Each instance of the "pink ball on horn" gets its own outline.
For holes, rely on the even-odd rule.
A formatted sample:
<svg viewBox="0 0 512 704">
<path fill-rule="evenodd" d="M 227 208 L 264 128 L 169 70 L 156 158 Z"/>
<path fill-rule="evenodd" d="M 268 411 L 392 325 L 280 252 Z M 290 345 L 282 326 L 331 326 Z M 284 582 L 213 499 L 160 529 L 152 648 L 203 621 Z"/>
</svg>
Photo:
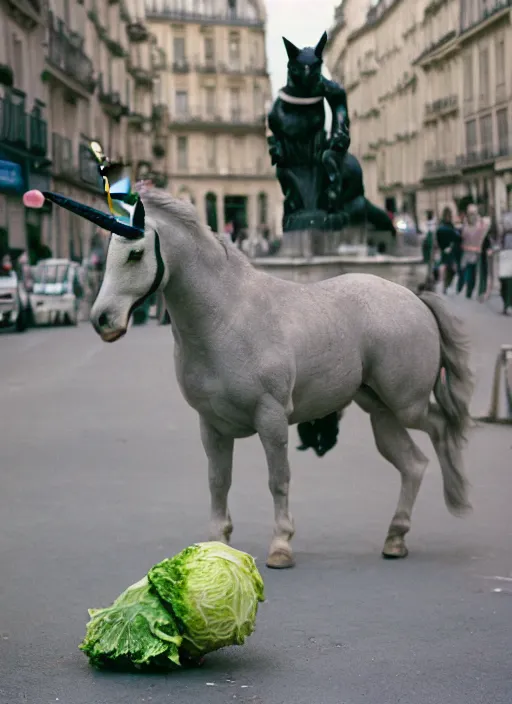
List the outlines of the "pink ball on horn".
<svg viewBox="0 0 512 704">
<path fill-rule="evenodd" d="M 31 190 L 24 193 L 23 198 L 23 204 L 28 208 L 42 208 L 44 204 L 45 198 L 42 192 L 38 190 Z"/>
</svg>

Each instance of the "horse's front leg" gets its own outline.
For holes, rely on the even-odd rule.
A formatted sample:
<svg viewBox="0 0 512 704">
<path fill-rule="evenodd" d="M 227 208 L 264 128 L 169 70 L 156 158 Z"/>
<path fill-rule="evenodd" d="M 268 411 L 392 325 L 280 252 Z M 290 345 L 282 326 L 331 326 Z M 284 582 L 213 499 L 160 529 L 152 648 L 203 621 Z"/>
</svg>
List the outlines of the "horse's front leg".
<svg viewBox="0 0 512 704">
<path fill-rule="evenodd" d="M 210 539 L 229 543 L 233 527 L 228 508 L 228 493 L 231 486 L 234 442 L 233 438 L 222 435 L 202 417 L 200 419 L 201 439 L 208 461 L 208 474 L 211 503 Z"/>
<path fill-rule="evenodd" d="M 295 565 L 290 542 L 294 534 L 294 522 L 288 507 L 290 475 L 290 468 L 288 458 L 288 421 L 284 408 L 275 402 L 267 402 L 259 407 L 256 419 L 256 427 L 266 455 L 269 474 L 269 487 L 274 501 L 275 519 L 274 533 L 266 564 L 271 568 L 278 569 L 289 568 Z"/>
</svg>

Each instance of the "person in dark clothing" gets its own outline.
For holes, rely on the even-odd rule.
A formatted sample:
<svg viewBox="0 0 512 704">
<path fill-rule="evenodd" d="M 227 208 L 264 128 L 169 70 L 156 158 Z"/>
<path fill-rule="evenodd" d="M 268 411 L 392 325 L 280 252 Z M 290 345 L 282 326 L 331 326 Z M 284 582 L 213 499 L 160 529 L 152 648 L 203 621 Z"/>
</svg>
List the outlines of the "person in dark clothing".
<svg viewBox="0 0 512 704">
<path fill-rule="evenodd" d="M 437 244 L 441 252 L 441 264 L 443 267 L 443 292 L 446 294 L 451 285 L 460 265 L 460 259 L 462 250 L 461 245 L 461 235 L 453 224 L 452 217 L 452 210 L 447 206 L 443 211 L 441 221 L 437 229 L 436 236 Z"/>
<path fill-rule="evenodd" d="M 485 237 L 481 249 L 479 267 L 479 282 L 478 295 L 481 302 L 485 300 L 489 283 L 490 267 L 490 258 L 492 254 L 492 248 L 493 244 L 489 232 Z"/>
</svg>

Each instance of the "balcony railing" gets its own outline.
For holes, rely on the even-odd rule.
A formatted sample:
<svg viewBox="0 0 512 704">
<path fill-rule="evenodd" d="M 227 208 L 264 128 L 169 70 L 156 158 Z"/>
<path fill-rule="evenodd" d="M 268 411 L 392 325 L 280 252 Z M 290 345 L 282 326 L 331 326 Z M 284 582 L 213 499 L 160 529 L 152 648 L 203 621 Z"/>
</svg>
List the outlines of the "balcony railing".
<svg viewBox="0 0 512 704">
<path fill-rule="evenodd" d="M 441 177 L 444 175 L 448 175 L 456 173 L 460 170 L 460 166 L 455 162 L 450 162 L 443 160 L 429 160 L 424 162 L 424 178 L 432 178 Z"/>
<path fill-rule="evenodd" d="M 148 40 L 150 35 L 147 27 L 145 23 L 141 20 L 135 20 L 137 21 L 130 22 L 127 26 L 127 30 L 128 36 L 131 42 L 143 42 Z"/>
<path fill-rule="evenodd" d="M 123 105 L 120 93 L 119 91 L 114 91 L 106 86 L 104 83 L 103 75 L 100 74 L 98 83 L 99 89 L 98 98 L 105 112 L 113 118 L 117 119 L 127 112 L 127 108 Z"/>
<path fill-rule="evenodd" d="M 173 126 L 185 126 L 191 128 L 207 129 L 211 127 L 249 127 L 261 129 L 265 128 L 266 116 L 263 114 L 260 115 L 253 113 L 244 112 L 240 109 L 234 108 L 227 114 L 209 114 L 199 108 L 199 109 L 171 113 L 170 118 L 170 124 Z"/>
<path fill-rule="evenodd" d="M 265 67 L 250 65 L 245 66 L 221 62 L 213 59 L 211 60 L 197 60 L 194 62 L 195 70 L 200 73 L 209 74 L 229 74 L 244 75 L 267 76 L 268 72 Z"/>
<path fill-rule="evenodd" d="M 460 168 L 469 168 L 492 162 L 500 155 L 491 146 L 486 148 L 482 148 L 478 150 L 476 148 L 464 154 L 457 157 L 457 163 Z"/>
<path fill-rule="evenodd" d="M 131 63 L 131 60 L 128 64 L 128 69 L 129 73 L 133 76 L 135 83 L 139 85 L 151 88 L 153 84 L 154 79 L 153 72 L 152 68 L 146 68 L 142 66 L 138 66 Z"/>
<path fill-rule="evenodd" d="M 191 7 L 192 3 L 188 3 L 182 0 L 147 0 L 146 5 L 146 17 L 149 19 L 163 19 L 178 22 L 191 22 L 203 24 L 220 24 L 255 27 L 263 27 L 264 24 L 263 19 L 258 16 L 256 12 L 239 12 L 235 9 L 229 9 L 225 12 L 206 11 L 200 12 Z M 246 6 L 250 7 L 249 2 Z"/>
<path fill-rule="evenodd" d="M 28 133 L 27 126 L 27 115 L 25 111 L 23 103 L 16 103 L 7 98 L 0 98 L 0 142 L 4 141 L 21 149 L 26 149 Z"/>
<path fill-rule="evenodd" d="M 488 0 L 483 2 L 479 2 L 474 4 L 465 3 L 461 18 L 461 31 L 465 32 L 473 29 L 490 18 L 500 13 L 508 8 L 512 7 L 512 0 Z"/>
<path fill-rule="evenodd" d="M 84 39 L 75 33 L 71 32 L 62 20 L 58 19 L 50 12 L 49 40 L 48 49 L 48 62 L 53 66 L 59 69 L 68 76 L 74 79 L 89 92 L 93 93 L 96 83 L 94 77 L 93 63 L 83 50 Z"/>
<path fill-rule="evenodd" d="M 15 102 L 8 98 L 0 98 L 0 141 L 22 150 L 28 150 L 33 154 L 39 156 L 45 156 L 47 152 L 47 123 L 40 114 L 40 108 L 35 107 L 30 115 L 25 112 L 24 102 Z"/>
<path fill-rule="evenodd" d="M 35 107 L 29 117 L 30 139 L 30 151 L 37 156 L 44 156 L 47 154 L 48 146 L 48 139 L 47 122 L 42 118 L 40 109 Z"/>
<path fill-rule="evenodd" d="M 174 73 L 182 73 L 184 74 L 189 72 L 190 70 L 190 66 L 189 62 L 185 59 L 181 59 L 183 60 L 173 61 L 172 65 L 172 69 Z"/>
<path fill-rule="evenodd" d="M 457 110 L 459 105 L 459 99 L 457 95 L 452 95 L 447 97 L 439 99 L 430 103 L 425 104 L 425 117 L 431 117 Z"/>
</svg>

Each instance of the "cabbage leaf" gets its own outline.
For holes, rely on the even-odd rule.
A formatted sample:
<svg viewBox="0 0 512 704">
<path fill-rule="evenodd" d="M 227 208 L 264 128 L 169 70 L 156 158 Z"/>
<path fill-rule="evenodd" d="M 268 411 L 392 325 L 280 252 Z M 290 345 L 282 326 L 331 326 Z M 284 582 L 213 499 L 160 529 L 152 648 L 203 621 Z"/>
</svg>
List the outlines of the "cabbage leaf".
<svg viewBox="0 0 512 704">
<path fill-rule="evenodd" d="M 131 665 L 153 667 L 169 667 L 180 665 L 179 650 L 182 640 L 176 621 L 161 601 L 146 577 L 122 593 L 110 607 L 88 610 L 91 619 L 87 625 L 86 636 L 79 648 L 87 654 L 92 665 L 97 667 L 112 666 L 128 667 Z"/>
</svg>

